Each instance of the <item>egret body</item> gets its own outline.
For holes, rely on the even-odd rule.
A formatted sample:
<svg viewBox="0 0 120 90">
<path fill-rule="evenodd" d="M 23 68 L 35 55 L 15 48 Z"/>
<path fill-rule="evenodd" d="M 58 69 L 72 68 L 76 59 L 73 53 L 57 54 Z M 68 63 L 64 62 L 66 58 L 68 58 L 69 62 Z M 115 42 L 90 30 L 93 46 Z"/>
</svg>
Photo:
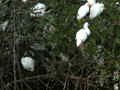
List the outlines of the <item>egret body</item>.
<svg viewBox="0 0 120 90">
<path fill-rule="evenodd" d="M 24 69 L 27 69 L 25 70 L 33 72 L 34 70 L 35 65 L 35 61 L 30 57 L 22 57 L 21 59 L 21 63 Z"/>
<path fill-rule="evenodd" d="M 33 13 L 31 13 L 31 16 L 43 16 L 45 14 L 46 6 L 46 5 L 42 3 L 40 3 L 36 4 L 33 8 L 32 7 Z"/>
<path fill-rule="evenodd" d="M 102 3 L 97 3 L 93 5 L 90 9 L 90 17 L 89 15 L 90 19 L 92 19 L 99 15 L 103 12 L 104 8 L 104 4 Z"/>
<path fill-rule="evenodd" d="M 89 11 L 89 6 L 87 2 L 86 4 L 82 5 L 78 10 L 77 19 L 79 20 L 85 17 Z"/>
<path fill-rule="evenodd" d="M 1 24 L 0 23 L 0 27 L 2 28 L 2 31 L 5 31 L 8 25 L 9 21 L 8 20 L 6 21 Z"/>
<path fill-rule="evenodd" d="M 83 28 L 79 30 L 76 34 L 76 44 L 78 48 L 84 41 L 85 43 L 85 41 L 91 33 L 91 32 L 88 27 L 88 22 L 86 22 L 83 27 Z"/>
</svg>

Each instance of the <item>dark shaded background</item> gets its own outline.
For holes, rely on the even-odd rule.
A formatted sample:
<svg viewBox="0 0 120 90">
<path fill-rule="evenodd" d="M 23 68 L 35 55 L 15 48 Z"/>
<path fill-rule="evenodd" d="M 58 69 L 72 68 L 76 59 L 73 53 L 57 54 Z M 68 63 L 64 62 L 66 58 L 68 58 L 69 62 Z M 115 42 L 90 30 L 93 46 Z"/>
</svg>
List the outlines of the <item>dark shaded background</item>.
<svg viewBox="0 0 120 90">
<path fill-rule="evenodd" d="M 101 15 L 92 20 L 87 17 L 79 22 L 76 19 L 77 9 L 86 2 L 83 0 L 80 1 L 76 0 L 28 0 L 27 4 L 19 0 L 1 0 L 0 7 L 0 24 L 4 23 L 7 19 L 9 22 L 5 30 L 3 30 L 1 24 L 0 26 L 0 89 L 3 90 L 113 90 L 113 86 L 115 83 L 119 83 L 120 77 L 119 70 L 120 72 L 120 7 L 115 4 L 118 0 L 101 0 L 105 5 L 106 9 Z M 81 28 L 86 20 L 90 25 L 90 29 L 92 33 L 89 39 L 84 44 L 85 48 L 81 49 L 77 48 L 75 44 L 75 35 L 77 31 Z M 31 10 L 29 9 L 39 2 L 45 3 L 48 7 L 48 10 L 52 11 L 41 17 L 31 17 L 30 14 Z M 34 58 L 36 66 L 34 72 L 29 72 L 23 69 L 21 65 L 20 60 L 24 56 L 29 56 Z"/>
</svg>

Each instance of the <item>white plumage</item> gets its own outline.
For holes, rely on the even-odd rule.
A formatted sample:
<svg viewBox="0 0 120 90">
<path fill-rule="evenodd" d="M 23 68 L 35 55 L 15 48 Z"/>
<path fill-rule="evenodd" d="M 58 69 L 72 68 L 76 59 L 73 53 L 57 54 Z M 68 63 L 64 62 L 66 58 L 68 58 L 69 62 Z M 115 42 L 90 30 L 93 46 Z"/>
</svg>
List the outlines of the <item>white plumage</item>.
<svg viewBox="0 0 120 90">
<path fill-rule="evenodd" d="M 104 9 L 104 4 L 102 3 L 96 3 L 96 0 L 87 0 L 87 3 L 81 6 L 78 10 L 77 19 L 79 20 L 83 18 L 90 12 L 89 18 L 92 19 L 96 17 L 102 13 Z"/>
<path fill-rule="evenodd" d="M 79 30 L 76 34 L 76 44 L 78 48 L 88 37 L 91 33 L 91 32 L 88 27 L 89 23 L 88 25 L 88 22 L 86 22 L 83 27 L 83 28 Z"/>
<path fill-rule="evenodd" d="M 27 2 L 27 0 L 22 0 L 22 2 Z"/>
<path fill-rule="evenodd" d="M 8 25 L 9 21 L 8 20 L 6 21 L 1 24 L 0 23 L 0 27 L 2 28 L 2 31 L 5 31 Z"/>
<path fill-rule="evenodd" d="M 24 69 L 27 69 L 25 70 L 33 72 L 34 70 L 35 64 L 34 60 L 30 57 L 22 57 L 21 59 L 21 63 Z"/>
<path fill-rule="evenodd" d="M 92 6 L 93 5 L 96 3 L 96 0 L 87 0 L 88 3 L 90 3 L 88 4 Z"/>
<path fill-rule="evenodd" d="M 86 4 L 82 5 L 78 10 L 77 19 L 79 20 L 85 17 L 89 11 L 89 6 L 87 2 Z"/>
<path fill-rule="evenodd" d="M 116 83 L 112 86 L 114 86 L 114 90 L 119 90 L 119 85 L 120 84 Z"/>
<path fill-rule="evenodd" d="M 120 5 L 120 3 L 118 2 L 114 3 L 117 5 Z"/>
<path fill-rule="evenodd" d="M 90 19 L 92 19 L 99 15 L 103 12 L 104 8 L 104 4 L 102 3 L 97 3 L 93 5 L 90 9 L 90 17 L 89 15 Z"/>
<path fill-rule="evenodd" d="M 46 6 L 46 5 L 42 3 L 38 3 L 32 8 L 33 12 L 32 11 L 31 16 L 38 16 L 36 17 L 40 16 L 43 16 L 45 14 Z"/>
<path fill-rule="evenodd" d="M 115 5 L 116 3 L 117 10 L 120 10 L 120 2 L 116 2 Z"/>
</svg>

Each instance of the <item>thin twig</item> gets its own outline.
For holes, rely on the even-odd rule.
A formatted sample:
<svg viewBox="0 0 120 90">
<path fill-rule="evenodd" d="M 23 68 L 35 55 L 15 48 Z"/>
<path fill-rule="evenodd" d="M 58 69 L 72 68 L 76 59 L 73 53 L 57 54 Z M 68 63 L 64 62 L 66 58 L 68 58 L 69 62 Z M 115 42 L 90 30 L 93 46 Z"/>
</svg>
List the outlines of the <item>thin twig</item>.
<svg viewBox="0 0 120 90">
<path fill-rule="evenodd" d="M 16 56 L 15 43 L 15 33 L 16 27 L 14 22 L 13 28 L 14 32 L 13 33 L 13 40 L 14 38 L 13 45 L 13 60 L 14 58 L 13 62 L 13 66 L 14 78 L 14 90 L 18 89 L 17 88 L 16 84 L 17 86 L 16 81 Z M 13 17 L 14 21 L 16 21 L 15 16 L 16 18 L 15 14 L 16 10 L 15 12 L 15 7 L 14 10 L 13 15 L 14 19 Z"/>
<path fill-rule="evenodd" d="M 53 75 L 52 75 L 46 74 L 48 75 L 40 75 L 29 77 L 28 77 L 14 81 L 12 81 L 8 83 L 3 87 L 6 88 L 10 86 L 14 83 L 24 82 L 24 81 L 36 79 L 42 78 L 42 79 L 46 78 L 44 79 L 50 78 L 54 78 Z"/>
</svg>

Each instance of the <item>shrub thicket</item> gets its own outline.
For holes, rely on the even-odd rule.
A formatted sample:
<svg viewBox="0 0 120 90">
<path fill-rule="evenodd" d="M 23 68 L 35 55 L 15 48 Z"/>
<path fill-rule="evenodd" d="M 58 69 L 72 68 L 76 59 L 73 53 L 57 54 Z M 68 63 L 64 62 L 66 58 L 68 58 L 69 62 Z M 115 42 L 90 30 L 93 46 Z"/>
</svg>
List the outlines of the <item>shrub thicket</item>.
<svg viewBox="0 0 120 90">
<path fill-rule="evenodd" d="M 103 13 L 99 16 L 92 20 L 86 17 L 82 20 L 78 22 L 76 19 L 76 15 L 79 7 L 86 2 L 82 1 L 76 1 L 76 3 L 72 0 L 29 0 L 25 3 L 19 0 L 1 0 L 0 5 L 0 62 L 0 89 L 3 90 L 25 90 L 23 89 L 30 90 L 63 90 L 103 90 L 101 89 L 109 90 L 113 90 L 113 85 L 119 82 L 120 78 L 119 72 L 120 70 L 120 7 L 115 3 L 119 0 L 102 0 L 106 8 Z M 83 25 L 87 21 L 90 25 L 91 35 L 84 45 L 84 49 L 80 49 L 76 47 L 75 37 L 76 33 Z M 41 17 L 31 17 L 29 12 L 33 12 L 29 9 L 39 2 L 44 3 L 47 5 L 50 12 Z M 20 59 L 24 56 L 29 56 L 35 59 L 36 63 L 35 72 L 30 72 L 24 70 L 20 63 Z M 7 26 L 5 30 L 2 29 L 2 25 L 5 21 L 9 21 Z"/>
</svg>

